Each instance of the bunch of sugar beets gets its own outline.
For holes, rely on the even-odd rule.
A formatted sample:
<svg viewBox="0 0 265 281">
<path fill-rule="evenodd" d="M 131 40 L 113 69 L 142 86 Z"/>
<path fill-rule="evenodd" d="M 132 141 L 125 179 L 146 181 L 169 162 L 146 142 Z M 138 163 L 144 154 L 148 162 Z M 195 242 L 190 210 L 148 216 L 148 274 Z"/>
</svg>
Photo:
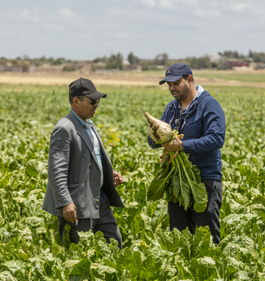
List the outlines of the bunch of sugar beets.
<svg viewBox="0 0 265 281">
<path fill-rule="evenodd" d="M 193 209 L 197 212 L 201 212 L 205 211 L 207 204 L 207 192 L 204 183 L 201 182 L 200 173 L 199 169 L 188 160 L 189 156 L 188 154 L 182 151 L 171 152 L 164 148 L 163 155 L 159 158 L 162 160 L 155 164 L 154 173 L 154 178 L 151 183 L 148 190 L 148 200 L 158 200 L 164 196 L 167 201 L 171 201 L 183 206 L 186 211 L 189 207 L 193 206 Z M 145 115 L 147 119 L 149 128 L 150 136 L 155 143 L 160 144 L 168 142 L 173 143 L 173 139 L 177 137 L 182 139 L 185 135 L 179 135 L 177 131 L 171 129 L 170 125 L 155 118 L 146 112 Z"/>
</svg>

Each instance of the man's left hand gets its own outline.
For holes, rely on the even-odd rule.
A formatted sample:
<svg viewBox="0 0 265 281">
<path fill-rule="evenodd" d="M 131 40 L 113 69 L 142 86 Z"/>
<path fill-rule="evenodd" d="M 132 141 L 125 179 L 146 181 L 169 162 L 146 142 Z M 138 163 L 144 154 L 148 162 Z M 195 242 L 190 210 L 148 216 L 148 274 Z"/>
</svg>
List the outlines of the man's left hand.
<svg viewBox="0 0 265 281">
<path fill-rule="evenodd" d="M 113 170 L 114 184 L 115 187 L 125 182 L 125 180 L 119 172 Z"/>
</svg>

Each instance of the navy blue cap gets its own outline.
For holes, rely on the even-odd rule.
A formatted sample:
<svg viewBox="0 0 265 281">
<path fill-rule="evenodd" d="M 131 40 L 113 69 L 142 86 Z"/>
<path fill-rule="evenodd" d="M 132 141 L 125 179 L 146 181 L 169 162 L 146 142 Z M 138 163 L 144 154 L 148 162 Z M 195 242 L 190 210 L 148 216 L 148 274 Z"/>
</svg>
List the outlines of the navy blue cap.
<svg viewBox="0 0 265 281">
<path fill-rule="evenodd" d="M 166 77 L 159 82 L 160 86 L 161 85 L 168 81 L 169 82 L 173 82 L 177 81 L 184 75 L 193 75 L 191 70 L 189 66 L 185 64 L 181 63 L 177 63 L 172 65 L 167 69 L 166 73 Z"/>
</svg>

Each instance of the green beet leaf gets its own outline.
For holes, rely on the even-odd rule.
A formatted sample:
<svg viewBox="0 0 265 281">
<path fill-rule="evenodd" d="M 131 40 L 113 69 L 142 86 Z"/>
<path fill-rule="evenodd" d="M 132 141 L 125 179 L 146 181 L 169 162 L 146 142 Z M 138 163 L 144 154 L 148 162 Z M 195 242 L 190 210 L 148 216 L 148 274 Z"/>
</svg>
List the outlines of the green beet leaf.
<svg viewBox="0 0 265 281">
<path fill-rule="evenodd" d="M 208 200 L 207 199 L 207 191 L 206 191 L 204 183 L 198 183 L 192 182 L 191 187 L 191 191 L 193 196 L 194 202 L 193 209 L 197 212 L 201 212 L 205 211 L 207 204 Z"/>
<path fill-rule="evenodd" d="M 192 259 L 191 264 L 191 269 L 195 276 L 196 276 L 196 280 L 202 281 L 209 280 L 219 279 L 220 278 L 216 264 L 214 260 L 210 257 L 206 257 L 196 259 Z"/>
<path fill-rule="evenodd" d="M 167 184 L 167 182 L 170 176 L 174 171 L 174 169 L 173 165 L 167 164 L 169 165 L 165 165 L 165 162 L 160 165 L 160 168 L 156 174 L 158 178 L 154 178 L 151 183 L 149 187 L 147 196 L 148 200 L 154 200 L 152 201 L 158 200 L 162 198 Z"/>
<path fill-rule="evenodd" d="M 167 178 L 163 178 L 165 179 L 153 179 L 149 187 L 148 194 L 147 193 L 148 200 L 153 200 L 153 201 L 161 199 L 163 197 L 164 191 L 166 187 L 166 182 Z"/>
<path fill-rule="evenodd" d="M 12 275 L 9 271 L 4 271 L 0 272 L 0 280 L 7 280 L 12 281 L 16 281 L 18 280 L 14 277 Z"/>
<path fill-rule="evenodd" d="M 170 157 L 171 159 L 175 152 L 168 152 L 168 156 L 166 160 L 162 163 L 155 164 L 154 174 L 154 178 L 151 183 L 149 187 L 147 196 L 148 200 L 158 200 L 162 198 L 165 192 L 165 199 L 172 202 L 177 203 L 177 202 L 184 207 L 185 211 L 192 206 L 196 212 L 201 212 L 205 211 L 208 202 L 207 193 L 205 186 L 201 181 L 199 169 L 188 160 L 188 155 L 183 152 L 179 152 L 177 156 L 172 160 L 172 163 L 169 163 Z"/>
</svg>

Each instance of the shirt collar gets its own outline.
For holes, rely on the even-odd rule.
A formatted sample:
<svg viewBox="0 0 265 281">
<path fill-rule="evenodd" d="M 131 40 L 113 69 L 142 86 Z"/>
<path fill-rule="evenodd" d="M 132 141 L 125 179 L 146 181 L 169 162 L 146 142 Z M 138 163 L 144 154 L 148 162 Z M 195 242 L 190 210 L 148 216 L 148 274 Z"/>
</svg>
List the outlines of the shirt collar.
<svg viewBox="0 0 265 281">
<path fill-rule="evenodd" d="M 77 118 L 80 122 L 82 126 L 86 127 L 86 123 L 71 109 L 72 112 Z M 89 119 L 87 119 L 87 121 L 89 124 L 93 124 L 93 122 Z"/>
</svg>

